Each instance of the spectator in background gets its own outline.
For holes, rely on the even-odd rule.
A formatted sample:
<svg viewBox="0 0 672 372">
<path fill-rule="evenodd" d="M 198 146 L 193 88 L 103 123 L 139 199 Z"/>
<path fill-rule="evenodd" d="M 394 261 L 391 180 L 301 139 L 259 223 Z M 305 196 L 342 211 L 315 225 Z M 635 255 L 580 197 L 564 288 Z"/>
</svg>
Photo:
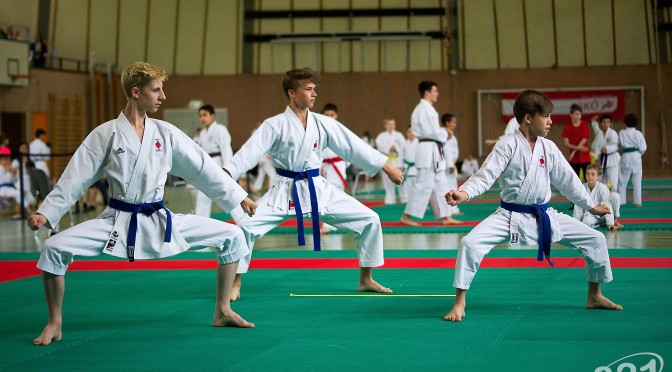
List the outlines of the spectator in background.
<svg viewBox="0 0 672 372">
<path fill-rule="evenodd" d="M 582 110 L 578 104 L 571 104 L 570 111 L 571 123 L 565 125 L 562 134 L 565 146 L 570 150 L 569 157 L 569 162 L 572 168 L 581 180 L 585 179 L 586 168 L 591 162 L 590 154 L 588 145 L 588 141 L 590 137 L 590 132 L 588 122 L 581 120 Z M 583 178 L 581 178 L 583 173 Z"/>
<path fill-rule="evenodd" d="M 0 133 L 0 149 L 5 148 L 9 148 L 9 139 L 7 135 L 3 133 Z"/>
<path fill-rule="evenodd" d="M 30 45 L 30 50 L 32 54 L 32 66 L 38 68 L 44 67 L 46 63 L 47 45 L 43 42 L 42 33 L 38 31 L 35 33 L 34 40 Z"/>
</svg>

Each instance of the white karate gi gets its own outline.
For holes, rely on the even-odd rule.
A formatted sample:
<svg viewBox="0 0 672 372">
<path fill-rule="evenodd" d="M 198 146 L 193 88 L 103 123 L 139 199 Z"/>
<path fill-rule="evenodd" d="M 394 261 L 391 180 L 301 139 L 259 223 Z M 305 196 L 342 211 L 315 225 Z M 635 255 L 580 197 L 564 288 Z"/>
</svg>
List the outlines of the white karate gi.
<svg viewBox="0 0 672 372">
<path fill-rule="evenodd" d="M 606 133 L 601 130 L 597 122 L 593 121 L 591 124 L 595 135 L 595 137 L 591 145 L 597 165 L 603 168 L 603 182 L 607 184 L 607 180 L 611 185 L 611 190 L 617 192 L 619 174 L 620 170 L 620 155 L 618 152 L 618 135 L 615 130 L 608 128 Z M 607 148 L 606 170 L 602 162 L 601 157 L 602 155 L 601 148 Z"/>
<path fill-rule="evenodd" d="M 15 178 L 13 174 L 10 170 L 5 168 L 4 166 L 0 165 L 0 198 L 13 199 L 18 205 L 20 202 L 20 196 L 21 194 L 19 189 L 16 185 Z"/>
<path fill-rule="evenodd" d="M 619 141 L 619 147 L 622 149 L 637 149 L 636 151 L 623 153 L 621 158 L 618 191 L 620 195 L 620 200 L 621 204 L 626 204 L 627 185 L 631 177 L 632 179 L 634 199 L 634 204 L 638 205 L 642 205 L 641 192 L 642 170 L 642 156 L 648 148 L 643 134 L 635 128 L 627 128 L 620 131 L 618 135 Z"/>
<path fill-rule="evenodd" d="M 35 201 L 35 198 L 32 192 L 31 185 L 31 178 L 24 164 L 23 171 L 23 188 L 24 202 L 24 206 L 32 205 Z M 15 172 L 12 176 L 12 181 L 15 182 L 15 186 L 19 191 L 21 188 L 21 184 L 19 178 L 19 159 L 14 159 L 9 167 Z"/>
<path fill-rule="evenodd" d="M 36 168 L 42 170 L 49 178 L 50 174 L 46 161 L 50 159 L 51 150 L 49 146 L 39 138 L 35 138 L 29 145 L 29 154 L 49 154 L 47 155 L 31 155 L 30 158 L 34 163 Z"/>
<path fill-rule="evenodd" d="M 284 113 L 267 119 L 225 166 L 234 179 L 254 166 L 265 153 L 269 153 L 276 168 L 299 172 L 311 169 L 319 169 L 322 163 L 324 149 L 328 147 L 345 160 L 353 163 L 370 175 L 374 175 L 380 171 L 387 161 L 385 156 L 371 147 L 337 121 L 324 115 L 309 112 L 305 130 L 293 111 L 288 106 Z M 383 250 L 382 229 L 378 215 L 355 199 L 319 175 L 313 178 L 321 220 L 342 229 L 356 233 L 358 259 L 361 267 L 375 267 L 383 264 Z M 254 216 L 250 217 L 242 212 L 242 208 L 236 208 L 232 214 L 238 225 L 242 227 L 251 251 L 255 240 L 261 237 L 287 219 L 296 216 L 292 194 L 293 179 L 278 175 L 270 189 L 257 201 L 258 207 Z M 310 197 L 307 178 L 297 182 L 298 194 L 301 207 L 305 217 L 311 216 Z M 238 274 L 247 272 L 252 252 L 239 263 Z"/>
<path fill-rule="evenodd" d="M 346 171 L 348 164 L 345 160 L 337 160 L 340 158 L 334 151 L 329 148 L 325 148 L 322 153 L 323 159 L 320 170 L 321 175 L 339 189 L 344 190 L 347 186 L 347 178 Z"/>
<path fill-rule="evenodd" d="M 269 155 L 267 153 L 262 159 L 258 167 L 258 171 L 257 176 L 253 184 L 254 190 L 262 190 L 263 186 L 264 179 L 268 176 L 269 180 L 269 188 L 273 183 L 273 181 L 277 174 L 275 168 Z"/>
<path fill-rule="evenodd" d="M 446 162 L 446 171 L 447 191 L 453 190 L 457 189 L 457 171 L 455 163 L 459 156 L 459 148 L 457 138 L 453 134 L 452 138 L 447 139 L 444 145 L 444 154 Z M 449 211 L 450 215 L 461 212 L 457 206 L 449 206 Z M 436 192 L 436 196 L 440 198 L 437 202 L 440 203 L 442 198 L 445 203 L 445 192 L 443 196 Z"/>
<path fill-rule="evenodd" d="M 215 121 L 206 128 L 203 128 L 199 133 L 197 142 L 203 149 L 206 153 L 210 155 L 220 168 L 231 158 L 233 154 L 231 146 L 231 137 L 228 129 Z M 204 193 L 199 191 L 196 196 L 195 215 L 209 218 L 211 216 L 212 202 Z"/>
<path fill-rule="evenodd" d="M 592 209 L 595 205 L 562 153 L 552 141 L 539 137 L 532 152 L 525 136 L 519 131 L 514 134 L 506 136 L 496 144 L 478 172 L 459 188 L 473 198 L 487 191 L 498 178 L 502 188 L 501 199 L 506 202 L 527 205 L 548 203 L 551 197 L 551 183 L 572 202 L 587 210 Z M 497 244 L 510 238 L 511 245 L 537 243 L 538 233 L 538 225 L 534 215 L 507 211 L 501 207 L 480 223 L 460 241 L 455 273 L 454 288 L 468 289 L 483 257 Z M 553 243 L 565 239 L 567 243 L 579 249 L 586 263 L 587 279 L 592 282 L 607 282 L 612 280 L 612 276 L 606 242 L 604 235 L 569 216 L 548 207 L 547 213 L 550 219 Z"/>
<path fill-rule="evenodd" d="M 440 142 L 442 145 L 447 139 L 446 129 L 440 127 L 438 113 L 429 101 L 421 99 L 419 104 L 415 108 L 411 117 L 412 132 L 419 141 L 416 151 L 415 165 L 417 169 L 416 181 L 410 194 L 404 213 L 417 218 L 422 219 L 425 213 L 427 204 L 431 203 L 435 218 L 441 218 L 450 216 L 449 206 L 442 198 L 448 190 L 445 172 L 446 165 L 444 160 L 440 155 L 439 148 L 435 142 L 422 142 L 423 138 Z"/>
<path fill-rule="evenodd" d="M 406 139 L 402 147 L 404 167 L 403 179 L 400 192 L 400 199 L 402 203 L 407 203 L 409 194 L 411 191 L 415 182 L 417 174 L 417 169 L 415 166 L 415 156 L 417 148 L 419 142 L 417 138 L 415 138 L 411 141 Z"/>
<path fill-rule="evenodd" d="M 344 190 L 348 186 L 347 181 L 347 176 L 346 172 L 348 165 L 348 163 L 340 158 L 335 152 L 329 148 L 325 148 L 322 153 L 323 161 L 320 170 L 320 174 L 337 188 Z M 324 222 L 322 227 L 326 232 L 339 230 L 337 228 Z"/>
<path fill-rule="evenodd" d="M 403 167 L 403 145 L 405 141 L 404 137 L 400 132 L 396 131 L 391 132 L 383 131 L 375 138 L 376 148 L 388 157 L 388 164 L 392 167 L 399 169 Z M 385 191 L 384 204 L 396 204 L 396 188 L 402 186 L 397 186 L 388 177 L 382 177 L 382 181 Z M 394 146 L 396 150 L 392 151 L 391 148 Z"/>
<path fill-rule="evenodd" d="M 611 226 L 615 224 L 614 216 L 620 216 L 620 196 L 618 193 L 610 191 L 606 185 L 602 183 L 597 183 L 591 191 L 587 183 L 584 183 L 584 187 L 589 194 L 595 205 L 603 204 L 609 207 L 612 212 L 604 216 L 596 216 L 590 213 L 586 210 L 577 205 L 574 206 L 573 217 L 578 220 L 591 227 L 597 227 L 601 225 Z"/>
<path fill-rule="evenodd" d="M 226 211 L 230 211 L 246 197 L 246 192 L 222 170 L 220 166 L 190 138 L 176 127 L 166 122 L 146 117 L 142 143 L 122 111 L 117 119 L 104 123 L 93 130 L 76 151 L 54 189 L 47 197 L 37 212 L 47 217 L 47 227 L 56 226 L 61 217 L 92 183 L 106 174 L 112 198 L 135 204 L 159 201 L 163 199 L 165 182 L 169 173 L 182 178 L 204 192 Z M 191 248 L 203 248 L 213 246 L 217 249 L 219 263 L 235 262 L 248 253 L 243 233 L 237 226 L 198 216 L 172 213 L 171 242 L 163 242 L 168 218 L 164 209 L 147 216 L 138 212 L 135 259 L 153 259 L 171 256 Z M 55 235 L 45 241 L 37 268 L 58 275 L 63 275 L 75 256 L 97 256 L 104 253 L 119 257 L 127 257 L 127 238 L 131 214 L 108 207 L 95 219 L 88 220 Z"/>
<path fill-rule="evenodd" d="M 462 172 L 463 177 L 466 179 L 470 177 L 478 171 L 479 167 L 478 161 L 475 157 L 470 159 L 464 159 L 461 170 Z"/>
</svg>

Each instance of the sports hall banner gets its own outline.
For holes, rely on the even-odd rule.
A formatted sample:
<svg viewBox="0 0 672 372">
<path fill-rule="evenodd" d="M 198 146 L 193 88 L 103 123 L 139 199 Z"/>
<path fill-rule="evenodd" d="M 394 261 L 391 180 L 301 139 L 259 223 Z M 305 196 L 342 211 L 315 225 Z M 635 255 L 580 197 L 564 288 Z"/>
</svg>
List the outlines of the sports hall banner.
<svg viewBox="0 0 672 372">
<path fill-rule="evenodd" d="M 612 116 L 613 120 L 621 120 L 625 114 L 625 90 L 583 90 L 579 91 L 543 91 L 552 101 L 554 105 L 554 111 L 551 117 L 553 121 L 570 123 L 569 111 L 572 104 L 578 104 L 582 109 L 582 120 L 589 121 L 593 115 L 599 115 L 608 114 Z M 503 123 L 507 123 L 513 116 L 513 105 L 518 93 L 501 93 L 501 102 Z"/>
</svg>

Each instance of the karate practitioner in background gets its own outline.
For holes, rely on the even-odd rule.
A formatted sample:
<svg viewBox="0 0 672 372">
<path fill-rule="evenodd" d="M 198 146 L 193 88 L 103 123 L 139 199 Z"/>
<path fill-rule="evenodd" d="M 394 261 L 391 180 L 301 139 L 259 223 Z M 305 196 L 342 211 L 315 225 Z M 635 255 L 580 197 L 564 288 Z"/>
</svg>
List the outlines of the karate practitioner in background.
<svg viewBox="0 0 672 372">
<path fill-rule="evenodd" d="M 461 321 L 465 315 L 466 294 L 484 256 L 497 244 L 509 239 L 512 245 L 538 242 L 539 247 L 537 259 L 543 262 L 544 256 L 550 262 L 550 244 L 563 239 L 579 250 L 584 257 L 588 283 L 587 307 L 593 309 L 604 309 L 621 310 L 621 306 L 613 303 L 601 294 L 600 283 L 612 281 L 612 275 L 606 241 L 604 235 L 569 216 L 556 211 L 547 205 L 551 197 L 551 182 L 567 198 L 592 214 L 602 216 L 610 212 L 609 207 L 602 205 L 596 206 L 562 153 L 553 142 L 544 138 L 548 134 L 552 122 L 550 116 L 554 105 L 543 93 L 528 89 L 518 96 L 514 104 L 514 115 L 521 124 L 519 131 L 498 141 L 478 172 L 467 181 L 457 190 L 450 190 L 445 196 L 447 204 L 455 205 L 465 202 L 487 191 L 498 178 L 502 188 L 500 208 L 480 223 L 460 241 L 453 284 L 456 289 L 455 301 L 452 309 L 443 319 L 450 321 Z"/>
<path fill-rule="evenodd" d="M 231 137 L 227 127 L 216 122 L 215 108 L 211 104 L 206 104 L 198 109 L 199 119 L 203 129 L 198 134 L 198 138 L 196 141 L 203 149 L 215 162 L 220 168 L 232 157 L 233 153 L 231 146 Z M 212 202 L 202 191 L 198 191 L 196 195 L 195 215 L 209 218 L 211 216 Z"/>
<path fill-rule="evenodd" d="M 583 185 L 593 201 L 596 205 L 605 205 L 609 207 L 612 212 L 602 216 L 595 216 L 584 209 L 577 205 L 574 206 L 573 217 L 587 225 L 594 228 L 607 225 L 609 231 L 615 231 L 622 227 L 617 218 L 620 214 L 620 194 L 609 190 L 605 184 L 600 182 L 602 177 L 602 168 L 598 165 L 592 164 L 587 167 L 586 174 L 586 181 Z"/>
<path fill-rule="evenodd" d="M 418 143 L 419 143 L 417 139 L 413 134 L 411 126 L 408 126 L 406 132 L 406 138 L 402 147 L 403 161 L 403 180 L 400 192 L 400 197 L 401 203 L 405 204 L 408 200 L 408 196 L 412 189 L 417 175 L 417 170 L 415 166 L 415 156 Z"/>
<path fill-rule="evenodd" d="M 624 116 L 623 122 L 628 127 L 618 133 L 619 145 L 622 151 L 620 167 L 618 191 L 620 195 L 620 204 L 626 204 L 627 186 L 628 182 L 632 177 L 634 206 L 638 208 L 642 206 L 641 190 L 642 172 L 642 157 L 647 149 L 647 145 L 643 134 L 635 128 L 639 125 L 639 118 L 633 113 L 629 113 Z"/>
<path fill-rule="evenodd" d="M 323 160 L 320 170 L 321 175 L 339 189 L 344 190 L 348 187 L 346 171 L 349 164 L 328 147 L 322 151 Z M 337 121 L 339 116 L 337 106 L 331 102 L 324 105 L 321 113 Z M 324 222 L 320 230 L 320 234 L 327 234 L 332 231 L 338 230 L 337 228 Z"/>
<path fill-rule="evenodd" d="M 597 121 L 599 116 L 595 115 L 591 120 L 591 125 L 593 129 L 595 137 L 591 145 L 597 164 L 601 167 L 602 181 L 611 185 L 611 191 L 617 192 L 618 182 L 620 167 L 620 155 L 618 152 L 618 135 L 615 130 L 611 129 L 612 118 L 608 115 L 601 115 L 599 125 Z"/>
<path fill-rule="evenodd" d="M 459 148 L 457 139 L 454 132 L 457 126 L 457 119 L 454 115 L 447 113 L 441 116 L 441 126 L 444 127 L 448 135 L 448 138 L 444 145 L 444 156 L 446 160 L 446 170 L 447 190 L 452 190 L 457 189 L 457 173 L 456 162 L 459 156 Z M 449 224 L 460 224 L 463 222 L 452 218 L 452 216 L 463 215 L 458 206 L 449 206 L 450 217 L 446 218 L 445 221 Z M 437 197 L 440 193 L 436 193 Z"/>
<path fill-rule="evenodd" d="M 479 168 L 479 164 L 477 159 L 472 156 L 474 155 L 470 154 L 463 161 L 461 169 L 462 181 L 467 179 L 477 172 Z"/>
<path fill-rule="evenodd" d="M 234 179 L 254 166 L 265 153 L 269 153 L 278 171 L 278 175 L 271 189 L 257 201 L 259 206 L 253 218 L 235 209 L 232 214 L 238 225 L 242 227 L 251 250 L 255 241 L 288 218 L 297 217 L 299 245 L 304 245 L 303 218 L 311 217 L 313 221 L 313 239 L 315 250 L 319 249 L 319 218 L 336 227 L 355 233 L 360 270 L 358 290 L 388 293 L 392 291 L 378 283 L 372 278 L 372 268 L 383 265 L 383 244 L 381 223 L 377 214 L 321 176 L 319 172 L 323 157 L 323 151 L 327 146 L 342 158 L 357 165 L 370 175 L 374 175 L 382 169 L 393 182 L 400 184 L 402 180 L 402 172 L 389 166 L 384 155 L 367 144 L 336 120 L 310 111 L 317 97 L 316 86 L 319 81 L 319 74 L 309 68 L 287 71 L 282 86 L 289 102 L 287 109 L 282 113 L 266 120 L 250 139 L 246 142 L 225 167 Z M 251 257 L 250 253 L 241 261 L 232 294 L 234 299 L 238 298 L 242 274 L 247 272 Z"/>
<path fill-rule="evenodd" d="M 37 212 L 29 217 L 28 224 L 34 231 L 44 225 L 55 226 L 64 213 L 76 202 L 92 183 L 106 174 L 110 185 L 110 204 L 98 218 L 86 221 L 53 236 L 45 241 L 37 267 L 43 271 L 43 282 L 49 314 L 49 320 L 41 335 L 32 342 L 36 345 L 47 345 L 62 338 L 62 307 L 65 287 L 64 274 L 75 256 L 95 257 L 103 253 L 130 259 L 155 259 L 171 256 L 191 248 L 216 247 L 218 261 L 216 303 L 212 326 L 254 327 L 230 309 L 230 293 L 239 259 L 248 253 L 243 232 L 236 226 L 212 219 L 191 215 L 171 214 L 163 205 L 164 186 L 169 172 L 182 178 L 201 190 L 228 212 L 238 205 L 251 216 L 257 205 L 246 196 L 246 192 L 222 170 L 220 166 L 190 138 L 178 128 L 166 122 L 147 117 L 147 113 L 155 113 L 166 98 L 162 86 L 167 77 L 165 70 L 140 61 L 126 67 L 121 74 L 121 84 L 127 99 L 127 105 L 117 118 L 102 124 L 92 131 L 76 151 L 54 189 L 47 197 Z"/>
<path fill-rule="evenodd" d="M 509 134 L 513 134 L 514 133 L 519 129 L 520 125 L 514 116 L 508 121 L 505 129 L 504 134 L 497 139 L 487 139 L 484 141 L 486 145 L 491 146 L 495 145 L 497 142 L 505 136 Z"/>
<path fill-rule="evenodd" d="M 403 155 L 403 146 L 405 139 L 401 132 L 396 131 L 396 123 L 394 119 L 389 118 L 383 120 L 383 123 L 385 130 L 378 135 L 375 140 L 376 146 L 377 149 L 387 156 L 389 165 L 394 168 L 401 169 L 403 165 L 402 163 Z M 387 177 L 383 177 L 382 181 L 385 191 L 384 204 L 396 204 L 396 191 L 397 187 L 401 188 L 401 186 L 397 186 Z"/>
<path fill-rule="evenodd" d="M 273 181 L 277 174 L 275 168 L 269 155 L 267 153 L 262 159 L 258 165 L 258 169 L 257 176 L 253 184 L 251 189 L 252 193 L 257 194 L 261 194 L 265 178 L 268 177 L 269 181 L 268 183 L 269 187 L 273 184 Z M 257 121 L 257 127 L 252 131 L 252 135 L 262 123 Z"/>
<path fill-rule="evenodd" d="M 419 104 L 415 108 L 411 116 L 412 131 L 419 141 L 416 151 L 415 166 L 417 170 L 417 177 L 400 221 L 401 223 L 412 226 L 420 226 L 418 222 L 412 220 L 411 217 L 422 219 L 425 213 L 427 204 L 431 204 L 435 218 L 441 218 L 443 224 L 451 224 L 450 208 L 444 201 L 442 196 L 448 188 L 445 172 L 446 165 L 443 150 L 443 146 L 447 139 L 447 131 L 440 127 L 439 115 L 433 106 L 437 101 L 439 94 L 437 84 L 431 81 L 423 81 L 419 84 L 418 89 L 421 99 Z"/>
<path fill-rule="evenodd" d="M 50 174 L 49 169 L 47 162 L 50 158 L 51 150 L 49 146 L 44 140 L 46 139 L 46 132 L 42 129 L 37 129 L 35 132 L 35 139 L 29 144 L 29 148 L 30 158 L 34 163 L 36 168 L 42 170 L 49 178 Z"/>
</svg>

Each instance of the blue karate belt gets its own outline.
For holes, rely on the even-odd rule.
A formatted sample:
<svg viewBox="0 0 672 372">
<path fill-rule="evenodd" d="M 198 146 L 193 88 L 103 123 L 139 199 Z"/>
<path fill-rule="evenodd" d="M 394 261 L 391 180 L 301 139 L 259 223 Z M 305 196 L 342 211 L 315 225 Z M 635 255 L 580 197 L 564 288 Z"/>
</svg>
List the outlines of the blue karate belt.
<svg viewBox="0 0 672 372">
<path fill-rule="evenodd" d="M 0 183 L 0 188 L 5 187 L 14 188 L 14 189 L 16 188 L 15 184 L 11 183 Z"/>
<path fill-rule="evenodd" d="M 552 233 L 550 219 L 546 211 L 548 207 L 548 203 L 542 204 L 524 205 L 512 203 L 507 203 L 502 200 L 500 206 L 508 211 L 520 213 L 532 214 L 536 217 L 538 224 L 538 253 L 537 260 L 542 262 L 545 257 L 551 267 L 555 267 L 550 258 L 551 243 Z"/>
<path fill-rule="evenodd" d="M 136 204 L 129 203 L 113 198 L 109 198 L 109 207 L 120 211 L 132 213 L 130 221 L 127 239 L 127 255 L 130 263 L 134 261 L 134 254 L 137 231 L 137 214 L 140 213 L 149 216 L 162 209 L 166 210 L 167 220 L 164 238 L 164 242 L 171 242 L 172 220 L 170 211 L 164 207 L 164 201 L 162 200 L 156 202 Z"/>
<path fill-rule="evenodd" d="M 606 175 L 607 161 L 608 158 L 610 154 L 602 153 L 600 155 L 600 160 L 603 174 Z M 585 179 L 585 176 L 584 177 Z"/>
<path fill-rule="evenodd" d="M 292 188 L 292 192 L 297 221 L 298 246 L 305 246 L 305 241 L 303 219 L 303 215 L 298 194 L 297 185 L 297 181 L 307 179 L 309 188 L 313 233 L 314 251 L 320 251 L 321 249 L 320 242 L 319 213 L 317 197 L 313 180 L 313 177 L 319 176 L 319 169 L 310 169 L 300 172 L 296 172 L 278 168 L 277 168 L 277 174 L 284 177 L 293 179 L 294 181 Z"/>
</svg>

